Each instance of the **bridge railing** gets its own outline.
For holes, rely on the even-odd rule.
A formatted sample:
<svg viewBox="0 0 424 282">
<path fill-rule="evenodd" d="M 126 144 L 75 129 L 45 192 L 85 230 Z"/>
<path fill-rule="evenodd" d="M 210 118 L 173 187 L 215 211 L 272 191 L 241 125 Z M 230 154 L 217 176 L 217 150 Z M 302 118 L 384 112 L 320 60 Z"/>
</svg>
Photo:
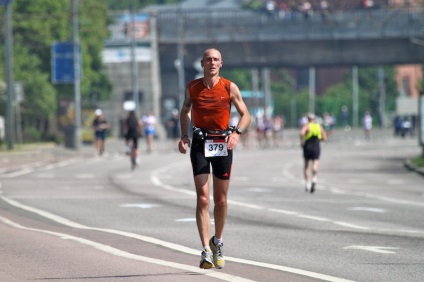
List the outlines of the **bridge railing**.
<svg viewBox="0 0 424 282">
<path fill-rule="evenodd" d="M 307 17 L 300 13 L 282 16 L 272 15 L 260 11 L 244 10 L 215 10 L 211 11 L 199 10 L 171 10 L 158 12 L 159 41 L 172 43 L 177 42 L 182 36 L 186 42 L 216 42 L 246 40 L 273 40 L 340 39 L 396 37 L 424 37 L 424 9 L 374 9 L 370 10 L 361 10 L 339 11 L 327 14 L 324 18 L 319 12 Z"/>
</svg>

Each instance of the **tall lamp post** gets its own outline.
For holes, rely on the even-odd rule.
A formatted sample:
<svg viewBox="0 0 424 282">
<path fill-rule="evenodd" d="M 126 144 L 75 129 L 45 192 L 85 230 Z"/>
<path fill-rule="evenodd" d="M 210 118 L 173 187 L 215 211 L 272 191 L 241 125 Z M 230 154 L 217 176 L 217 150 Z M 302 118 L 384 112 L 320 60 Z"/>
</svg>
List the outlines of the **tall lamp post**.
<svg viewBox="0 0 424 282">
<path fill-rule="evenodd" d="M 81 112 L 80 89 L 80 78 L 81 70 L 79 41 L 78 14 L 78 0 L 73 0 L 72 3 L 73 7 L 73 11 L 72 15 L 73 19 L 73 53 L 74 75 L 74 90 L 75 108 L 75 112 L 74 145 L 75 149 L 79 149 L 81 142 Z"/>
<path fill-rule="evenodd" d="M 184 12 L 182 8 L 182 2 L 180 1 L 178 9 L 177 30 L 178 35 L 179 39 L 178 38 L 177 53 L 177 60 L 173 63 L 177 69 L 178 77 L 178 92 L 177 103 L 178 109 L 181 109 L 184 100 L 185 84 L 184 86 L 185 80 L 185 74 L 184 51 Z"/>
<path fill-rule="evenodd" d="M 139 113 L 139 100 L 138 77 L 138 69 L 136 51 L 136 24 L 135 20 L 136 12 L 136 5 L 135 0 L 132 0 L 131 5 L 131 30 L 130 28 L 131 43 L 130 47 L 131 53 L 131 71 L 132 91 L 133 99 L 135 106 L 135 113 Z"/>
<path fill-rule="evenodd" d="M 6 124 L 6 133 L 7 145 L 9 150 L 13 149 L 14 131 L 14 111 L 13 107 L 14 97 L 14 89 L 13 66 L 13 48 L 12 25 L 11 19 L 12 13 L 12 8 L 11 6 L 12 0 L 0 0 L 0 5 L 4 5 L 4 15 L 5 37 L 5 71 L 7 87 L 7 106 L 6 113 L 7 117 Z"/>
</svg>

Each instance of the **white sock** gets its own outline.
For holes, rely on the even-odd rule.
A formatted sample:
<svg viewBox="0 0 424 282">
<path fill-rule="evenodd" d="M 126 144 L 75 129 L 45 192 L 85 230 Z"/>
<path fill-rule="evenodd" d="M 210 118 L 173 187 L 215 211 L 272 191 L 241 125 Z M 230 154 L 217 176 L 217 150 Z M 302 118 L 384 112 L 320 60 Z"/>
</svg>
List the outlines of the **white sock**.
<svg viewBox="0 0 424 282">
<path fill-rule="evenodd" d="M 213 240 L 215 245 L 221 244 L 223 242 L 222 238 L 219 238 L 219 239 L 215 236 L 214 235 L 214 240 Z"/>
<path fill-rule="evenodd" d="M 202 250 L 206 252 L 211 252 L 210 246 L 204 246 Z"/>
<path fill-rule="evenodd" d="M 305 182 L 305 188 L 308 190 L 312 189 L 311 188 L 311 182 Z"/>
</svg>

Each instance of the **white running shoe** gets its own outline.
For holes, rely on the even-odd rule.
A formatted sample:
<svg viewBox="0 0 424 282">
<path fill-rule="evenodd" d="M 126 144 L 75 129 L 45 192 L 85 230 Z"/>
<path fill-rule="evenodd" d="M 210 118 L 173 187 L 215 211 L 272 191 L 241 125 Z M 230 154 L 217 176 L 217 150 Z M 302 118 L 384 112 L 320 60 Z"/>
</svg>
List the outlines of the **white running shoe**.
<svg viewBox="0 0 424 282">
<path fill-rule="evenodd" d="M 213 255 L 213 260 L 216 268 L 219 269 L 223 268 L 225 265 L 225 260 L 223 254 L 223 243 L 221 243 L 217 245 L 215 245 L 214 240 L 215 235 L 210 240 L 210 242 L 209 242 Z"/>
<path fill-rule="evenodd" d="M 202 251 L 201 255 L 201 259 L 199 267 L 203 269 L 207 269 L 214 268 L 215 266 L 213 262 L 213 255 L 212 251 L 208 250 L 209 251 Z"/>
</svg>

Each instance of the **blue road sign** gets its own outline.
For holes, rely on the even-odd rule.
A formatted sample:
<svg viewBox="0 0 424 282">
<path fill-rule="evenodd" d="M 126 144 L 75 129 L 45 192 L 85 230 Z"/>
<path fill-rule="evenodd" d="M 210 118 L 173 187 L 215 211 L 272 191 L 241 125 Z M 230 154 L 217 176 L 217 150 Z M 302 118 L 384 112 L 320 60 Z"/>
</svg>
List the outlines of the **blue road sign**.
<svg viewBox="0 0 424 282">
<path fill-rule="evenodd" d="M 68 83 L 75 83 L 74 66 L 74 43 L 70 42 L 60 42 L 52 44 L 52 83 L 60 84 L 61 83 L 65 84 Z M 80 49 L 80 45 L 77 46 L 78 58 L 78 80 L 81 76 Z"/>
<path fill-rule="evenodd" d="M 0 5 L 7 5 L 11 3 L 13 1 L 11 0 L 0 0 Z"/>
</svg>

